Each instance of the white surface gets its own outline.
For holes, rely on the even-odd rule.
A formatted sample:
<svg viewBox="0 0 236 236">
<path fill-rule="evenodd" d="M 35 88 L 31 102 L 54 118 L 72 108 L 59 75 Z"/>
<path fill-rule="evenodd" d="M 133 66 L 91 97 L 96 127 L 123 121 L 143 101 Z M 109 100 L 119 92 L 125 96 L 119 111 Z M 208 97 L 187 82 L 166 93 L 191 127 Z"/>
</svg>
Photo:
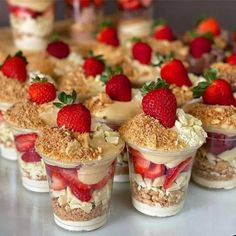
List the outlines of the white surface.
<svg viewBox="0 0 236 236">
<path fill-rule="evenodd" d="M 73 236 L 77 235 L 84 236 L 127 236 L 191 236 L 231 236 L 236 235 L 236 189 L 232 190 L 210 190 L 202 188 L 194 184 L 190 184 L 190 187 L 184 207 L 181 213 L 175 216 L 167 218 L 155 218 L 143 215 L 133 208 L 131 202 L 129 188 L 127 183 L 114 184 L 114 188 L 110 219 L 107 224 L 98 230 L 87 233 L 73 233 L 62 229 L 54 223 L 52 210 L 51 209 L 48 193 L 35 193 L 25 190 L 21 185 L 21 181 L 18 170 L 17 163 L 8 161 L 0 158 L 0 236 Z"/>
</svg>

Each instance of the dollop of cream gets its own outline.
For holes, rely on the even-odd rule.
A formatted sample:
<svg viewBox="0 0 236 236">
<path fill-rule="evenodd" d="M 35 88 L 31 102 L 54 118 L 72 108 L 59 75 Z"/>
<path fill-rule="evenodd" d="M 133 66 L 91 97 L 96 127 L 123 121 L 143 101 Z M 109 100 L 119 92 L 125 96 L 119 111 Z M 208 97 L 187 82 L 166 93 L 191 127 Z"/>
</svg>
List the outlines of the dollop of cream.
<svg viewBox="0 0 236 236">
<path fill-rule="evenodd" d="M 177 119 L 175 123 L 175 128 L 179 135 L 186 143 L 188 145 L 191 147 L 195 147 L 200 146 L 204 143 L 207 136 L 207 134 L 202 127 L 202 122 L 198 119 L 189 114 L 186 113 L 182 110 L 184 109 L 177 109 L 176 116 L 177 114 Z"/>
</svg>

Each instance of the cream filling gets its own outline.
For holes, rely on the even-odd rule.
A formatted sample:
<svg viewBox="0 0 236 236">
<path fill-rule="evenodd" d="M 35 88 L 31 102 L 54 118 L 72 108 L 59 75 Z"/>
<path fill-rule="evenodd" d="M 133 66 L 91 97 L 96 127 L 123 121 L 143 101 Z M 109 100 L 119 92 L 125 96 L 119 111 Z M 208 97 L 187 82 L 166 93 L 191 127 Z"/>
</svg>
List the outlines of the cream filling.
<svg viewBox="0 0 236 236">
<path fill-rule="evenodd" d="M 66 190 L 56 191 L 52 190 L 52 197 L 57 198 L 58 198 L 58 202 L 60 206 L 67 204 L 69 205 L 70 209 L 74 209 L 78 208 L 82 210 L 87 213 L 90 213 L 93 208 L 93 206 L 98 206 L 101 204 L 106 206 L 109 202 L 111 197 L 112 181 L 110 180 L 102 189 L 98 190 L 96 190 L 93 192 L 91 200 L 88 202 L 83 202 L 74 196 L 69 187 L 66 188 Z"/>
<path fill-rule="evenodd" d="M 107 104 L 98 111 L 93 113 L 94 117 L 103 119 L 108 120 L 115 123 L 116 124 L 120 124 L 125 121 L 131 118 L 141 111 L 140 103 L 141 103 L 142 98 L 141 94 L 139 90 L 133 89 L 132 92 L 132 100 L 128 102 L 113 101 L 112 103 L 108 104 Z"/>
<path fill-rule="evenodd" d="M 46 171 L 45 166 L 43 160 L 42 160 L 38 162 L 25 162 L 20 158 L 19 157 L 19 161 L 22 172 L 25 177 L 29 177 L 26 175 L 29 174 L 30 178 L 36 180 L 43 176 L 46 176 Z M 27 173 L 27 174 L 25 173 L 26 171 Z"/>
<path fill-rule="evenodd" d="M 0 143 L 4 144 L 5 147 L 13 147 L 13 143 L 14 139 L 12 132 L 12 130 L 9 126 L 5 121 L 1 121 L 3 122 L 0 122 Z"/>
</svg>

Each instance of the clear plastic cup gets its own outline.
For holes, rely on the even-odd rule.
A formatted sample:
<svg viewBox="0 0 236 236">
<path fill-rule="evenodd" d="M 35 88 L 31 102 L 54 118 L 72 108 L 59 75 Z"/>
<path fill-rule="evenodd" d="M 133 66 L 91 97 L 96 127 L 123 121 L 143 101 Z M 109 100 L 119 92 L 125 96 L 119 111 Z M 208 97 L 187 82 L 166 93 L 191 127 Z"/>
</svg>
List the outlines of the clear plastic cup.
<svg viewBox="0 0 236 236">
<path fill-rule="evenodd" d="M 129 170 L 128 157 L 126 147 L 124 147 L 123 151 L 117 156 L 116 165 L 115 169 L 114 182 L 129 182 Z M 125 121 L 119 121 L 117 122 L 100 119 L 95 119 L 99 122 L 105 124 L 114 131 L 116 131 L 119 129 L 120 125 L 118 125 L 118 123 L 121 124 Z"/>
<path fill-rule="evenodd" d="M 107 222 L 109 213 L 115 164 L 116 157 L 111 157 L 105 160 L 99 160 L 86 163 L 82 163 L 75 166 L 73 165 L 66 165 L 58 161 L 55 162 L 44 156 L 43 157 L 45 162 L 48 178 L 54 217 L 56 224 L 65 229 L 72 231 L 90 231 L 101 227 Z"/>
<path fill-rule="evenodd" d="M 26 129 L 21 129 L 14 127 L 13 128 L 14 140 L 17 152 L 19 165 L 21 176 L 23 186 L 28 190 L 35 192 L 49 192 L 49 190 L 46 172 L 45 166 L 43 161 L 40 155 L 36 152 L 35 147 L 35 142 L 38 136 L 38 130 Z"/>
<path fill-rule="evenodd" d="M 223 189 L 231 189 L 236 187 L 236 132 L 234 133 L 227 134 L 226 130 L 212 130 L 207 132 L 208 136 L 204 145 L 198 150 L 193 167 L 192 177 L 194 181 L 200 185 L 208 188 Z"/>
<path fill-rule="evenodd" d="M 18 48 L 23 50 L 38 51 L 45 49 L 47 45 L 49 36 L 50 36 L 53 30 L 54 16 L 54 0 L 39 1 L 29 0 L 8 0 L 9 12 L 10 20 L 14 38 L 15 46 Z"/>
<path fill-rule="evenodd" d="M 4 119 L 4 112 L 8 107 L 9 109 L 10 105 L 1 103 L 0 106 L 0 151 L 1 157 L 2 157 L 7 160 L 11 160 L 13 161 L 17 160 L 17 155 L 14 143 L 14 139 L 11 127 L 8 124 Z"/>
<path fill-rule="evenodd" d="M 174 215 L 180 212 L 184 205 L 185 196 L 188 188 L 188 185 L 191 174 L 192 163 L 197 149 L 186 149 L 182 151 L 175 152 L 167 151 L 156 151 L 140 148 L 134 145 L 128 144 L 130 178 L 132 201 L 134 207 L 139 211 L 150 216 L 165 217 Z"/>
</svg>

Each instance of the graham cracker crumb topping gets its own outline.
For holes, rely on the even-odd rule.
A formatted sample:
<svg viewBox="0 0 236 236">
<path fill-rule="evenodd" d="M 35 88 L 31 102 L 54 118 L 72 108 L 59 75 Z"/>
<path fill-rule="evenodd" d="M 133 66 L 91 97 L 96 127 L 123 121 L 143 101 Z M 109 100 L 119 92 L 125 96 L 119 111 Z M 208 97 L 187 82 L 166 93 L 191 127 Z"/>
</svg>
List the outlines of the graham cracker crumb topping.
<svg viewBox="0 0 236 236">
<path fill-rule="evenodd" d="M 177 101 L 177 105 L 180 106 L 181 106 L 187 102 L 188 101 L 192 99 L 193 99 L 193 92 L 192 92 L 190 87 L 185 86 L 179 87 L 173 84 L 173 85 L 170 86 L 170 88 L 175 96 L 176 96 Z"/>
<path fill-rule="evenodd" d="M 180 138 L 177 132 L 173 129 L 167 129 L 160 124 L 159 121 L 143 113 L 137 115 L 132 119 L 127 121 L 119 130 L 122 137 L 129 143 L 139 146 L 152 149 L 163 150 L 175 150 L 182 149 L 187 146 L 185 142 Z"/>
</svg>

